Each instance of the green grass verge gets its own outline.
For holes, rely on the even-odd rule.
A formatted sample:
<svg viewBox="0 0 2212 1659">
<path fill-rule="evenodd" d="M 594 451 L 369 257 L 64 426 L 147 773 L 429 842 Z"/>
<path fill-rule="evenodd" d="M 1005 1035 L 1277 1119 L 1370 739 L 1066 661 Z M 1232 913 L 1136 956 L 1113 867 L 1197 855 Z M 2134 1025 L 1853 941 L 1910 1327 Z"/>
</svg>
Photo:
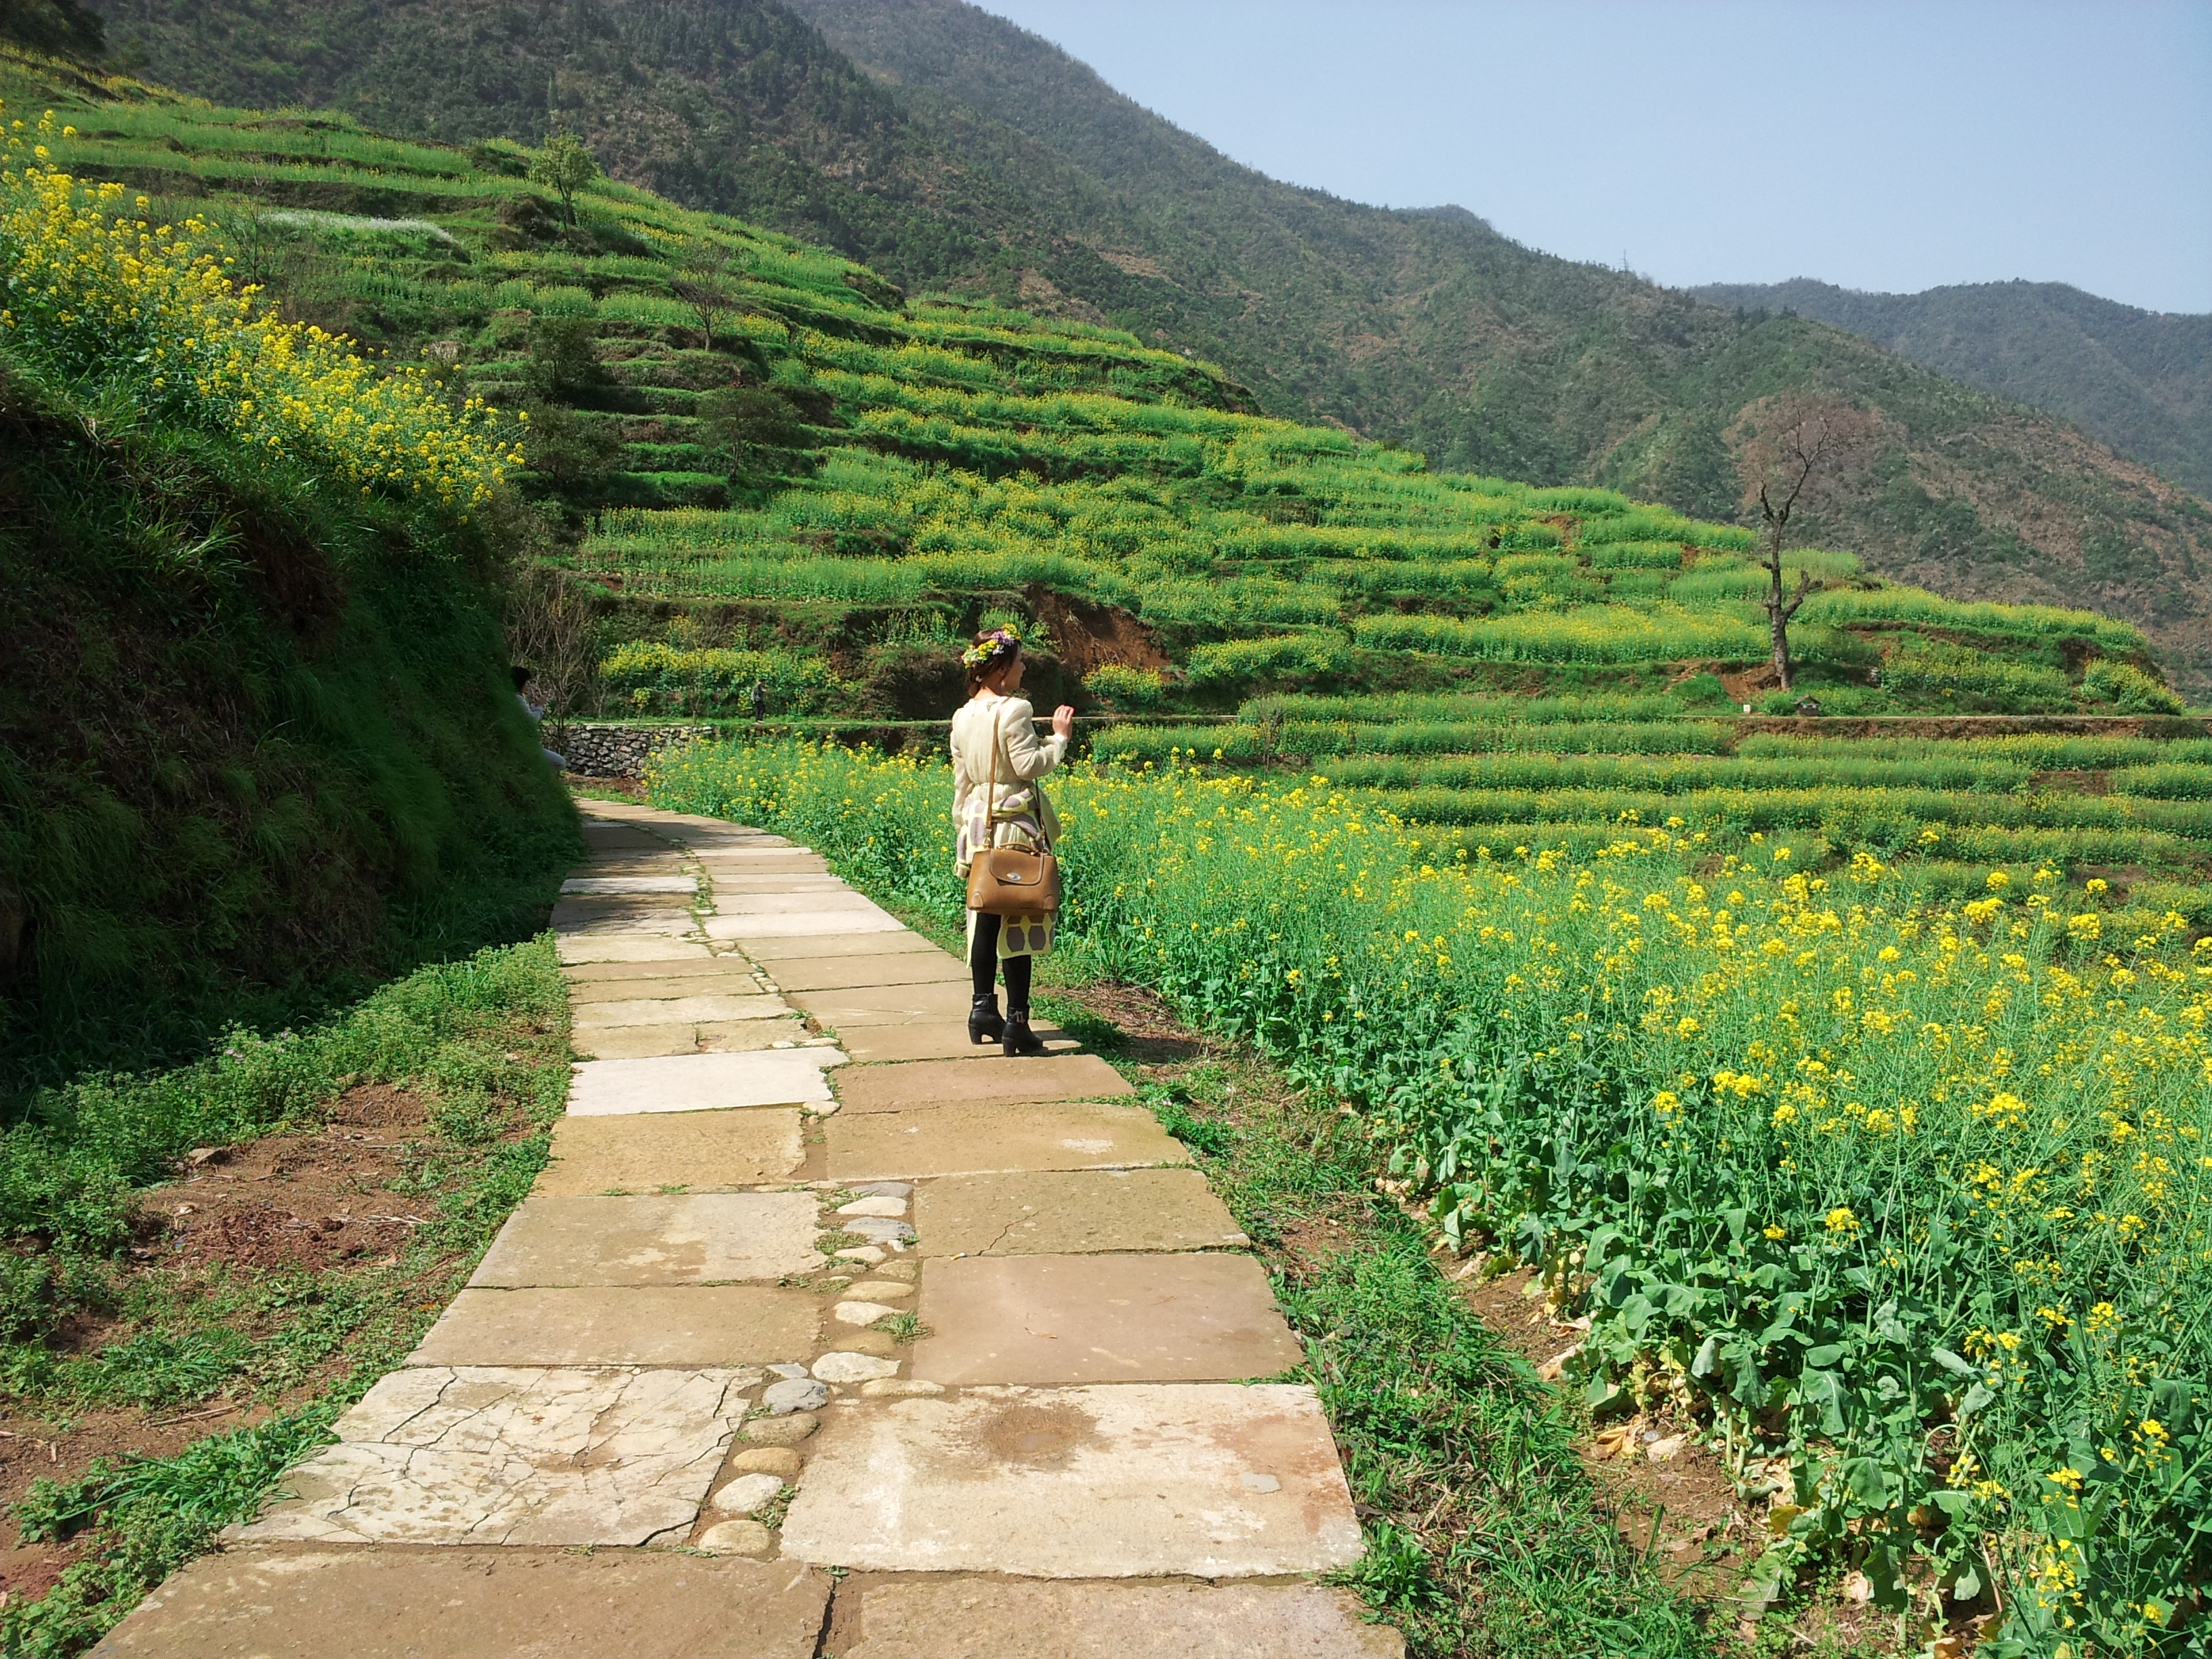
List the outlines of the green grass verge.
<svg viewBox="0 0 2212 1659">
<path fill-rule="evenodd" d="M 417 970 L 326 1025 L 279 1042 L 234 1035 L 224 1054 L 176 1073 L 104 1082 L 81 1103 L 73 1143 L 52 1128 L 12 1131 L 6 1143 L 9 1231 L 41 1244 L 36 1255 L 0 1255 L 0 1316 L 11 1340 L 0 1346 L 0 1395 L 14 1413 L 46 1419 L 59 1436 L 80 1413 L 134 1407 L 150 1423 L 214 1399 L 267 1413 L 245 1426 L 201 1438 L 166 1456 L 104 1458 L 68 1478 L 35 1482 L 14 1510 L 23 1544 L 71 1544 L 75 1556 L 46 1595 L 0 1607 L 0 1651 L 12 1659 L 67 1659 L 94 1644 L 169 1573 L 210 1547 L 221 1528 L 252 1516 L 293 1463 L 326 1440 L 329 1424 L 412 1347 L 532 1183 L 565 1097 L 568 1058 L 565 994 L 550 938 Z M 313 1131 L 337 1096 L 362 1082 L 384 1083 L 422 1098 L 428 1120 L 398 1154 L 386 1205 L 423 1218 L 388 1259 L 317 1272 L 230 1262 L 195 1270 L 137 1267 L 119 1249 L 160 1200 L 145 1188 L 173 1173 L 155 1148 L 246 1142 L 266 1133 Z M 104 1322 L 106 1339 L 82 1352 L 60 1353 L 51 1340 L 65 1321 L 89 1315 Z"/>
</svg>

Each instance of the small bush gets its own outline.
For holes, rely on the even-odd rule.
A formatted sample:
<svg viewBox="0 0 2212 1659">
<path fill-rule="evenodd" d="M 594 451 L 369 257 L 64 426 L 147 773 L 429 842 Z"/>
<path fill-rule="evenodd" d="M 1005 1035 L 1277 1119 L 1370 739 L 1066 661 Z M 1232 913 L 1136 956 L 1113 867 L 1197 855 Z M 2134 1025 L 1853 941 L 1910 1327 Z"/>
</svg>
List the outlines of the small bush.
<svg viewBox="0 0 2212 1659">
<path fill-rule="evenodd" d="M 1275 636 L 1202 646 L 1191 652 L 1188 670 L 1192 684 L 1203 687 L 1237 687 L 1267 682 L 1293 682 L 1341 673 L 1349 664 L 1349 653 L 1340 638 L 1321 634 Z"/>
<path fill-rule="evenodd" d="M 2101 658 L 2089 664 L 2082 676 L 2081 690 L 2087 700 L 2108 706 L 2118 713 L 2180 714 L 2186 708 L 2184 701 L 2153 677 L 2128 664 Z"/>
<path fill-rule="evenodd" d="M 772 712 L 787 714 L 833 714 L 851 702 L 848 690 L 837 680 L 826 660 L 817 656 L 746 649 L 712 648 L 687 649 L 662 642 L 635 641 L 618 646 L 600 665 L 600 677 L 610 702 L 623 710 L 644 714 L 685 715 L 738 714 L 750 712 L 750 691 L 756 681 L 764 685 Z"/>
<path fill-rule="evenodd" d="M 1157 671 L 1111 663 L 1100 665 L 1083 678 L 1082 684 L 1092 696 L 1112 708 L 1143 710 L 1158 707 L 1165 692 L 1165 680 Z"/>
</svg>

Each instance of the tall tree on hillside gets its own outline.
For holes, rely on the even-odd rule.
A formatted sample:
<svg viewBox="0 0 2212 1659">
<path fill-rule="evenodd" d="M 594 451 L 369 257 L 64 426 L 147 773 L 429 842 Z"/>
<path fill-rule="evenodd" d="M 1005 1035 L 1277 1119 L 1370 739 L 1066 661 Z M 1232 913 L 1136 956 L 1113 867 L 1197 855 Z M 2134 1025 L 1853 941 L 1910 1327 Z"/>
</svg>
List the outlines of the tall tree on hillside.
<svg viewBox="0 0 2212 1659">
<path fill-rule="evenodd" d="M 730 283 L 732 254 L 726 247 L 699 238 L 683 250 L 678 263 L 682 274 L 671 283 L 673 296 L 698 319 L 706 350 L 714 350 L 716 325 L 737 306 Z"/>
<path fill-rule="evenodd" d="M 577 224 L 575 196 L 600 175 L 601 169 L 588 149 L 570 132 L 557 131 L 550 135 L 543 149 L 532 160 L 527 175 L 531 183 L 552 191 L 560 200 L 569 225 Z"/>
<path fill-rule="evenodd" d="M 1879 428 L 1876 416 L 1830 394 L 1791 392 L 1772 401 L 1758 418 L 1757 428 L 1743 445 L 1739 458 L 1745 507 L 1757 503 L 1765 540 L 1764 564 L 1770 579 L 1765 605 L 1770 618 L 1772 663 L 1782 690 L 1793 685 L 1787 629 L 1811 591 L 1810 572 L 1802 568 L 1794 597 L 1786 591 L 1783 568 L 1784 550 L 1794 520 L 1842 495 L 1863 474 L 1871 459 Z"/>
</svg>

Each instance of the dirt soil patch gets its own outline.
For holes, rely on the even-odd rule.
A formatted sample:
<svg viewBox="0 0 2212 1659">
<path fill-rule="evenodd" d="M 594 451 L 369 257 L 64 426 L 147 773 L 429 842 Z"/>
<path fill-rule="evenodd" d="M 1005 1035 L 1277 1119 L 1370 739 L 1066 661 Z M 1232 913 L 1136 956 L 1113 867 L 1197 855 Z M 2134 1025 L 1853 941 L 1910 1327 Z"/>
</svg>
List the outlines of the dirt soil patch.
<svg viewBox="0 0 2212 1659">
<path fill-rule="evenodd" d="M 1046 631 L 1066 672 L 1079 680 L 1097 667 L 1110 664 L 1139 669 L 1165 670 L 1171 665 L 1151 629 L 1133 615 L 1115 606 L 1093 605 L 1046 588 L 1032 587 L 1024 594 L 1028 605 Z"/>
<path fill-rule="evenodd" d="M 392 1266 L 413 1227 L 424 1224 L 428 1198 L 402 1199 L 388 1189 L 404 1169 L 410 1144 L 428 1133 L 427 1105 L 420 1097 L 376 1084 L 352 1088 L 328 1107 L 323 1127 L 192 1152 L 174 1181 L 143 1194 L 138 1231 L 120 1275 L 176 1274 L 189 1281 L 218 1274 L 299 1270 L 319 1275 Z M 0 1405 L 0 1596 L 15 1603 L 42 1595 L 97 1538 L 88 1532 L 64 1544 L 22 1544 L 11 1512 L 37 1480 L 67 1481 L 83 1476 L 97 1459 L 165 1458 L 203 1437 L 247 1426 L 317 1394 L 328 1380 L 319 1374 L 270 1400 L 213 1399 L 165 1409 L 38 1407 L 20 1401 Z M 126 1331 L 123 1321 L 81 1317 L 67 1322 L 49 1343 L 58 1352 L 82 1354 L 99 1349 Z"/>
</svg>

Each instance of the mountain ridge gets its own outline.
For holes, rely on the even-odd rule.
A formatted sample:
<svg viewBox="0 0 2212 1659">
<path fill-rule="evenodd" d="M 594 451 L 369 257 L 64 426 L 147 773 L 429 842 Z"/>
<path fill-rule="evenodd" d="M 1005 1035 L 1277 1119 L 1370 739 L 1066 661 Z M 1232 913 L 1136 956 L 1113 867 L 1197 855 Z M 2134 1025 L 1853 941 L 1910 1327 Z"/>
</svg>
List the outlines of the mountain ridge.
<svg viewBox="0 0 2212 1659">
<path fill-rule="evenodd" d="M 1855 290 L 1808 277 L 1772 284 L 1703 284 L 1684 291 L 1724 307 L 1793 311 L 1850 331 L 1966 383 L 2057 413 L 2130 456 L 2201 492 L 2212 491 L 2212 314 L 2152 312 L 2096 295 L 2069 284 L 2026 281 L 1942 285 L 1910 295 Z"/>
<path fill-rule="evenodd" d="M 1365 207 L 1267 179 L 1140 108 L 1047 42 L 954 0 L 575 0 L 532 8 L 480 0 L 113 0 L 110 36 L 161 78 L 220 100 L 337 105 L 386 130 L 457 141 L 574 126 L 617 176 L 833 247 L 903 283 L 1108 324 L 1222 363 L 1270 413 L 1333 423 L 1422 451 L 1441 467 L 1624 489 L 1708 518 L 1737 511 L 1735 450 L 1765 400 L 1796 386 L 1832 392 L 1879 408 L 1889 436 L 1874 491 L 1808 534 L 1863 551 L 1870 567 L 1962 597 L 2094 604 L 2144 623 L 2185 679 L 2212 686 L 2212 512 L 2190 495 L 2056 422 L 1805 317 L 1743 316 L 1620 272 L 1539 254 L 1459 214 Z"/>
</svg>

